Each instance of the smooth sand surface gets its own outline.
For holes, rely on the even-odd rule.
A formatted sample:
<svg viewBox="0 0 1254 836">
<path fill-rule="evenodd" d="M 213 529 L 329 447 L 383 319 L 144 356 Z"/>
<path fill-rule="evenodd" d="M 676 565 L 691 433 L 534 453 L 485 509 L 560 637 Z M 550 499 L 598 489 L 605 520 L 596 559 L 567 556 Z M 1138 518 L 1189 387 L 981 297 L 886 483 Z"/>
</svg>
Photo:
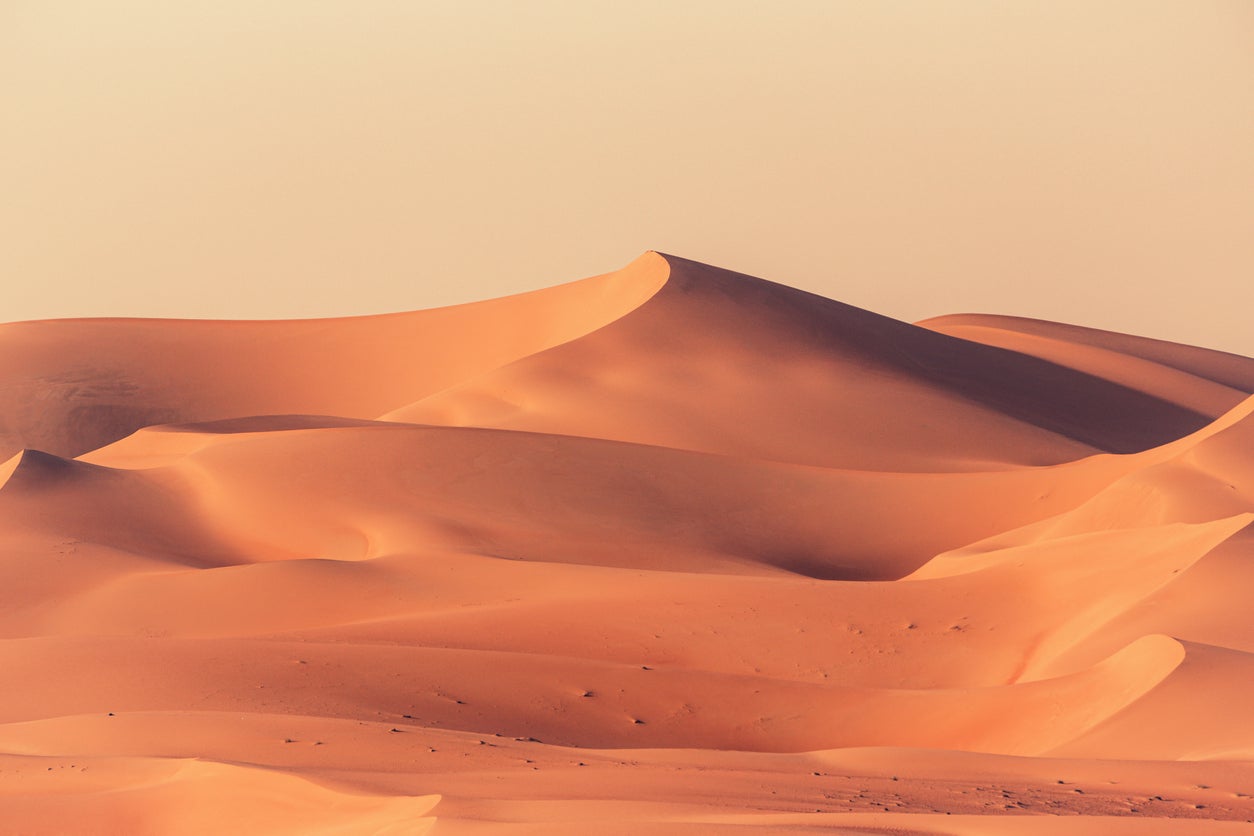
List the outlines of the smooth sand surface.
<svg viewBox="0 0 1254 836">
<path fill-rule="evenodd" d="M 1221 834 L 1254 832 L 1254 432 L 1254 359 L 1140 338 L 1014 318 L 960 315 L 909 325 L 777 284 L 650 252 L 619 272 L 516 297 L 409 314 L 319 321 L 64 320 L 0 325 L 0 833 L 594 833 Z"/>
</svg>

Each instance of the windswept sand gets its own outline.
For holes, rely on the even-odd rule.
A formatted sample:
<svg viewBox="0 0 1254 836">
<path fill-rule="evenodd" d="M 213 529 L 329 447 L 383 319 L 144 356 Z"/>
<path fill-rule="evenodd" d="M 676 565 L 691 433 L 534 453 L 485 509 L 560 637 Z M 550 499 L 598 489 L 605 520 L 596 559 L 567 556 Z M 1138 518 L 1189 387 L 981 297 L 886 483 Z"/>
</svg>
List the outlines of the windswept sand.
<svg viewBox="0 0 1254 836">
<path fill-rule="evenodd" d="M 619 272 L 520 296 L 411 314 L 332 320 L 259 322 L 68 320 L 0 325 L 0 815 L 0 833 L 593 833 L 1219 834 L 1254 833 L 1254 359 L 1015 317 L 955 316 L 909 325 L 770 282 L 651 252 Z"/>
</svg>

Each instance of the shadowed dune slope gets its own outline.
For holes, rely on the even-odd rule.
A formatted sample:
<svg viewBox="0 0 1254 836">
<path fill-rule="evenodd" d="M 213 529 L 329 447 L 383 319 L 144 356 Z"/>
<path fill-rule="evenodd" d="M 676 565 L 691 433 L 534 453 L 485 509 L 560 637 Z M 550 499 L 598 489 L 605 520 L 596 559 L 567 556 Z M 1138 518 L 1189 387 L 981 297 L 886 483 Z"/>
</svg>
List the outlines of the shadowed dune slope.
<svg viewBox="0 0 1254 836">
<path fill-rule="evenodd" d="M 1087 366 L 1082 358 L 1091 357 L 1094 361 L 1105 352 L 1154 364 L 1162 368 L 1153 371 L 1147 370 L 1136 379 L 1143 385 L 1152 386 L 1160 382 L 1157 378 L 1173 378 L 1163 370 L 1172 369 L 1202 381 L 1207 381 L 1237 392 L 1254 394 L 1254 359 L 1215 350 L 1066 324 L 1020 317 L 979 314 L 963 314 L 937 317 L 916 323 L 922 327 L 975 341 L 1008 347 L 1068 365 Z"/>
<path fill-rule="evenodd" d="M 0 832 L 205 833 L 860 833 L 987 834 L 1244 833 L 1254 822 L 1254 631 L 1247 608 L 1254 591 L 1254 360 L 1031 320 L 960 317 L 909 325 L 751 277 L 651 252 L 622 271 L 524 296 L 434 311 L 322 322 L 49 322 L 0 326 L 0 664 Z"/>
<path fill-rule="evenodd" d="M 585 435 L 808 464 L 870 470 L 955 470 L 1058 463 L 1098 451 L 1130 452 L 1154 446 L 1197 429 L 1214 416 L 1137 389 L 1030 356 L 944 335 L 769 282 L 669 256 L 670 280 L 647 304 L 587 337 L 519 361 L 382 416 L 393 420 L 485 426 Z"/>
</svg>

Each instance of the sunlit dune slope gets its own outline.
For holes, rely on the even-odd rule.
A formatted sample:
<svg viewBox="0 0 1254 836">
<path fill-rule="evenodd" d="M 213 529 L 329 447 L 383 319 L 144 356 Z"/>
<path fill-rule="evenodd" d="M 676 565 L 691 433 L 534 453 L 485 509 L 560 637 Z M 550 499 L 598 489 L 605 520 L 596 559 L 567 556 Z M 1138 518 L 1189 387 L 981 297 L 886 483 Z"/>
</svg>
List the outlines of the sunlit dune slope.
<svg viewBox="0 0 1254 836">
<path fill-rule="evenodd" d="M 657 256 L 647 254 L 621 271 L 523 295 L 421 312 L 341 319 L 276 321 L 54 320 L 0 325 L 0 456 L 27 446 L 62 455 L 78 455 L 152 424 L 209 420 L 270 413 L 312 413 L 367 418 L 519 358 L 595 330 L 646 300 L 666 278 L 667 264 Z"/>
<path fill-rule="evenodd" d="M 1049 323 L 969 316 L 906 324 L 754 278 L 651 252 L 620 272 L 518 297 L 441 310 L 321 322 L 48 322 L 0 326 L 0 417 L 8 446 L 0 474 L 0 783 L 0 832 L 186 833 L 724 833 L 728 832 L 1085 833 L 1241 833 L 1254 818 L 1254 623 L 1254 359 Z M 236 798 L 228 819 L 213 800 Z"/>
</svg>

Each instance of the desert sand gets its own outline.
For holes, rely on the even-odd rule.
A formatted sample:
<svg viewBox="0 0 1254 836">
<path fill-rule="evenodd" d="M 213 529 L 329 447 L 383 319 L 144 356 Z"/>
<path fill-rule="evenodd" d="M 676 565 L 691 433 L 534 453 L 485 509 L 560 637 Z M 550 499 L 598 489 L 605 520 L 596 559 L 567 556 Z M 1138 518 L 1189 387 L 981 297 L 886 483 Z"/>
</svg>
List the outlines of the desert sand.
<svg viewBox="0 0 1254 836">
<path fill-rule="evenodd" d="M 1254 359 L 1139 337 L 1013 317 L 962 314 L 909 324 L 760 279 L 650 251 L 620 271 L 519 296 L 406 314 L 300 321 L 53 320 L 0 325 L 0 832 L 13 833 L 632 834 L 636 833 L 1213 834 L 1254 833 Z"/>
</svg>

